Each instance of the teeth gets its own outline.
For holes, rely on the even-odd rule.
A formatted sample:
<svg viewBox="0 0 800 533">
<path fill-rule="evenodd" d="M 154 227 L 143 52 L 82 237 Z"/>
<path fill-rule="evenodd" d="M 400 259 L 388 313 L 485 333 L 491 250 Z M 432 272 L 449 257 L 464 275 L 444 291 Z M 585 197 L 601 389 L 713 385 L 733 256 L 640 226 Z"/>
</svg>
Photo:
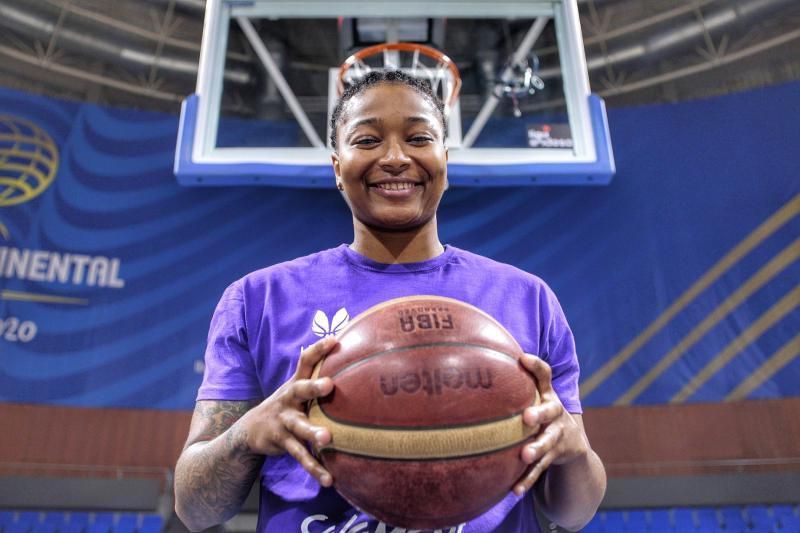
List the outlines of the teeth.
<svg viewBox="0 0 800 533">
<path fill-rule="evenodd" d="M 386 190 L 391 190 L 395 191 L 411 189 L 415 186 L 413 183 L 407 182 L 397 183 L 399 182 L 392 182 L 390 183 L 382 183 L 377 185 L 377 187 Z"/>
</svg>

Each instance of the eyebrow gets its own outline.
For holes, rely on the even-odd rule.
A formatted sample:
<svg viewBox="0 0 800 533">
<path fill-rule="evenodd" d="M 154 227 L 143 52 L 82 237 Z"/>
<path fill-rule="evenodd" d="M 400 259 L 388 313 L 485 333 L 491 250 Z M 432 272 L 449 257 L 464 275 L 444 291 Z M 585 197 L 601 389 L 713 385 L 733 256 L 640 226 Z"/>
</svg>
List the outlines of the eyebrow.
<svg viewBox="0 0 800 533">
<path fill-rule="evenodd" d="M 357 121 L 349 126 L 347 129 L 350 132 L 361 126 L 366 125 L 373 125 L 377 124 L 381 122 L 381 120 L 377 118 L 366 118 Z"/>
<path fill-rule="evenodd" d="M 373 117 L 359 120 L 355 122 L 347 128 L 348 134 L 349 134 L 354 130 L 361 126 L 368 125 L 376 125 L 381 123 L 382 119 Z M 413 116 L 405 118 L 406 123 L 418 124 L 416 123 L 434 124 L 429 119 L 422 116 Z"/>
</svg>

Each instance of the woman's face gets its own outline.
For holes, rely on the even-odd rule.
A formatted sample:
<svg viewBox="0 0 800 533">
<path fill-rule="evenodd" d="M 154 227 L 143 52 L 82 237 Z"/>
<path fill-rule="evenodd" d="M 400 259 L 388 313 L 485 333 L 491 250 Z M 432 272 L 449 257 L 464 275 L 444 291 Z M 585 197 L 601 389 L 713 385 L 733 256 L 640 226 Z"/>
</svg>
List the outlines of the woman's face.
<svg viewBox="0 0 800 533">
<path fill-rule="evenodd" d="M 419 228 L 433 219 L 443 193 L 447 186 L 447 151 L 443 143 L 443 128 L 437 111 L 429 101 L 412 88 L 400 83 L 380 83 L 355 96 L 346 104 L 337 132 L 337 153 L 333 155 L 333 165 L 337 180 L 342 183 L 346 200 L 355 218 L 368 227 L 381 230 L 401 231 Z"/>
</svg>

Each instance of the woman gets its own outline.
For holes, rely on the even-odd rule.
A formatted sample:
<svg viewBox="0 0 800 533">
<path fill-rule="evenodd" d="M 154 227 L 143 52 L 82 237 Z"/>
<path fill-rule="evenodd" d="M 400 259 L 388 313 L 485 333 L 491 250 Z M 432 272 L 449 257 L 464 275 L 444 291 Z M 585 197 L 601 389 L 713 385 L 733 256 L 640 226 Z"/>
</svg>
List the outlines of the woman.
<svg viewBox="0 0 800 533">
<path fill-rule="evenodd" d="M 460 299 L 484 309 L 510 330 L 525 351 L 542 357 L 526 356 L 521 363 L 537 378 L 543 402 L 525 411 L 524 423 L 545 427 L 538 438 L 522 452 L 523 460 L 532 466 L 507 497 L 487 513 L 459 527 L 463 531 L 538 531 L 533 506 L 567 529 L 579 529 L 592 518 L 605 491 L 605 472 L 583 431 L 577 387 L 578 367 L 572 335 L 555 296 L 541 280 L 518 269 L 439 243 L 436 212 L 447 183 L 446 123 L 442 105 L 425 84 L 398 72 L 373 72 L 346 90 L 332 115 L 333 166 L 338 187 L 353 214 L 354 242 L 252 273 L 227 288 L 211 322 L 204 375 L 186 446 L 176 466 L 176 510 L 185 524 L 195 531 L 217 524 L 236 514 L 256 477 L 261 477 L 259 531 L 391 531 L 350 507 L 331 487 L 333 479 L 309 452 L 306 443 L 326 444 L 332 438 L 326 429 L 311 425 L 303 412 L 306 401 L 332 393 L 331 379 L 310 379 L 311 370 L 337 344 L 333 334 L 349 317 L 390 298 L 418 294 L 434 294 Z M 315 336 L 327 336 L 312 345 Z"/>
</svg>

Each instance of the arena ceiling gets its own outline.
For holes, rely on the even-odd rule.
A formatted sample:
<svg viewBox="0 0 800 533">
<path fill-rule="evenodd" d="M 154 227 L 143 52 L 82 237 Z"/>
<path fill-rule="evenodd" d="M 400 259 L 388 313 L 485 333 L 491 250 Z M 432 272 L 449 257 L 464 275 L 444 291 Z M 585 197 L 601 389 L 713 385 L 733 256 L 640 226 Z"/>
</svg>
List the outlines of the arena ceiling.
<svg viewBox="0 0 800 533">
<path fill-rule="evenodd" d="M 800 3 L 796 0 L 578 0 L 592 90 L 602 95 L 610 107 L 685 100 L 749 89 L 800 79 Z M 194 90 L 203 23 L 204 0 L 0 0 L 0 85 L 73 100 L 177 113 L 182 99 Z M 266 35 L 287 78 L 304 88 L 297 93 L 301 103 L 312 112 L 324 110 L 327 99 L 327 68 L 339 65 L 344 57 L 337 25 L 328 21 L 295 21 L 279 27 L 266 20 L 258 28 Z M 465 81 L 461 107 L 478 106 L 488 86 L 481 73 L 506 50 L 522 37 L 527 27 L 511 21 L 488 29 L 449 19 L 445 34 L 446 52 L 457 62 Z M 269 116 L 269 107 L 254 108 L 246 104 L 270 89 L 261 65 L 244 38 L 233 30 L 227 61 L 233 77 L 222 103 L 229 114 Z M 554 37 L 545 33 L 536 44 L 535 52 L 545 58 L 552 49 Z"/>
</svg>

